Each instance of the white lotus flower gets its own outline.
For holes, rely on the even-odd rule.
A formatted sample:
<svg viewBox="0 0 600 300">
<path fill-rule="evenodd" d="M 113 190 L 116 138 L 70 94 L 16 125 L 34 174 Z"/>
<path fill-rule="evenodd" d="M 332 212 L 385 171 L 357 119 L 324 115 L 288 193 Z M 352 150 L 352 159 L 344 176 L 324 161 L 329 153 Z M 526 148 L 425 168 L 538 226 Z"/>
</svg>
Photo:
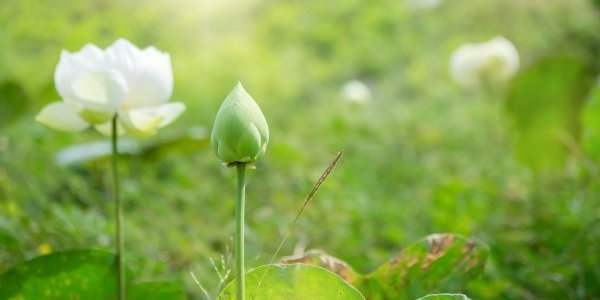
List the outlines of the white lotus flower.
<svg viewBox="0 0 600 300">
<path fill-rule="evenodd" d="M 341 90 L 342 97 L 348 101 L 358 103 L 365 103 L 371 100 L 372 94 L 370 89 L 364 82 L 355 79 L 347 82 L 343 86 Z"/>
<path fill-rule="evenodd" d="M 450 65 L 450 71 L 451 75 L 456 82 L 465 87 L 479 86 L 486 81 L 495 82 L 502 82 L 512 78 L 519 68 L 519 55 L 517 49 L 510 41 L 503 37 L 497 37 L 487 42 L 481 43 L 470 43 L 460 46 L 452 55 Z"/>
<path fill-rule="evenodd" d="M 152 47 L 140 49 L 125 39 L 119 39 L 104 51 L 93 44 L 86 45 L 78 52 L 72 53 L 63 50 L 55 72 L 55 84 L 62 101 L 50 103 L 37 115 L 36 120 L 49 127 L 59 130 L 77 132 L 93 126 L 103 134 L 110 134 L 112 118 L 117 114 L 119 123 L 119 132 L 137 136 L 150 136 L 158 130 L 174 121 L 185 109 L 185 104 L 178 102 L 168 102 L 173 90 L 173 77 L 170 56 Z"/>
</svg>

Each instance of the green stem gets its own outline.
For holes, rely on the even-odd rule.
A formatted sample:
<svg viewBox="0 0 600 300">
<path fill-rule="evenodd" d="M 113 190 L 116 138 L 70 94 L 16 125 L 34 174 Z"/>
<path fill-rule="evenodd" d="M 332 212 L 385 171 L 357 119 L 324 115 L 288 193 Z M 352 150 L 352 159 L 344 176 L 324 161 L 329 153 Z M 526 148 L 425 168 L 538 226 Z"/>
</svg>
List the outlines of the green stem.
<svg viewBox="0 0 600 300">
<path fill-rule="evenodd" d="M 112 133 L 111 137 L 112 153 L 112 168 L 113 190 L 113 199 L 115 203 L 116 225 L 116 246 L 117 264 L 116 262 L 117 274 L 118 300 L 126 300 L 125 280 L 124 259 L 123 255 L 124 243 L 124 238 L 122 230 L 123 218 L 122 206 L 119 195 L 119 185 L 117 165 L 118 155 L 118 132 L 117 121 L 118 117 L 116 114 L 112 120 Z"/>
<path fill-rule="evenodd" d="M 236 279 L 237 289 L 237 300 L 245 300 L 245 274 L 244 241 L 244 221 L 245 199 L 245 190 L 246 184 L 245 175 L 246 163 L 239 163 L 236 165 L 237 169 L 238 190 L 236 208 L 236 223 L 235 246 L 235 269 L 237 280 Z"/>
</svg>

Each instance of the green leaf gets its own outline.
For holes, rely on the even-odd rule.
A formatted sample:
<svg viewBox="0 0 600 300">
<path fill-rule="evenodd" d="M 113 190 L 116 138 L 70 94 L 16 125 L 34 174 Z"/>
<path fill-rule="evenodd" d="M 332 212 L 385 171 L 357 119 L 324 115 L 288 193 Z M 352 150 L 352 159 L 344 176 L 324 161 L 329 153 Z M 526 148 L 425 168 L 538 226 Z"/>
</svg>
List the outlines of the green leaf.
<svg viewBox="0 0 600 300">
<path fill-rule="evenodd" d="M 182 131 L 170 132 L 162 135 L 158 138 L 145 143 L 140 154 L 145 158 L 150 159 L 164 155 L 169 152 L 186 153 L 192 153 L 207 147 L 209 144 L 209 138 L 206 128 L 198 126 L 194 126 Z"/>
<path fill-rule="evenodd" d="M 173 282 L 146 282 L 142 283 L 139 283 L 132 286 L 128 294 L 128 300 L 182 300 L 186 299 L 185 293 L 181 285 Z"/>
<path fill-rule="evenodd" d="M 19 247 L 21 243 L 19 239 L 18 240 L 18 235 L 13 232 L 7 222 L 2 222 L 5 220 L 0 217 L 0 251 L 6 250 L 15 249 Z"/>
<path fill-rule="evenodd" d="M 98 300 L 107 300 L 116 294 L 115 263 L 114 255 L 103 251 L 81 250 L 57 253 L 39 257 L 27 262 L 18 265 L 0 276 L 0 299 L 15 300 L 56 300 L 75 299 Z"/>
<path fill-rule="evenodd" d="M 487 247 L 478 242 L 452 234 L 433 234 L 404 249 L 395 257 L 381 266 L 374 272 L 368 275 L 357 287 L 366 294 L 369 299 L 412 299 L 431 292 L 462 289 L 472 279 L 482 272 L 489 252 Z"/>
<path fill-rule="evenodd" d="M 357 290 L 335 274 L 320 267 L 302 264 L 291 264 L 289 265 L 267 265 L 261 266 L 249 271 L 246 275 L 246 298 L 256 300 L 270 300 L 275 299 L 298 300 L 323 300 L 342 299 L 346 300 L 361 299 L 365 299 Z M 235 286 L 234 282 L 230 282 L 221 293 L 218 300 L 235 300 Z"/>
<path fill-rule="evenodd" d="M 487 247 L 481 243 L 452 234 L 433 234 L 409 246 L 403 250 L 395 257 L 382 265 L 370 274 L 364 275 L 355 272 L 350 265 L 336 258 L 319 251 L 309 251 L 301 256 L 283 258 L 282 263 L 295 263 L 299 262 L 321 266 L 339 275 L 355 286 L 369 299 L 413 299 L 431 292 L 449 290 L 460 290 L 472 279 L 480 274 L 483 270 L 488 253 Z"/>
<path fill-rule="evenodd" d="M 72 145 L 61 149 L 55 156 L 56 163 L 61 166 L 68 166 L 79 165 L 100 160 L 109 158 L 112 153 L 111 142 L 106 140 L 100 140 L 102 141 L 89 142 Z M 135 155 L 140 153 L 142 146 L 137 140 L 125 137 L 118 140 L 119 155 Z"/>
<path fill-rule="evenodd" d="M 208 136 L 205 128 L 201 127 L 193 127 L 186 130 L 164 135 L 156 139 L 146 141 L 142 141 L 127 137 L 120 138 L 118 145 L 120 155 L 130 155 L 134 156 L 138 155 L 146 159 L 151 159 L 169 152 L 193 152 L 208 146 Z M 56 163 L 61 166 L 74 166 L 108 159 L 112 153 L 110 141 L 104 140 L 95 141 L 77 144 L 66 147 L 62 149 L 56 154 L 55 159 Z"/>
<path fill-rule="evenodd" d="M 115 256 L 108 252 L 93 250 L 77 250 L 56 253 L 38 257 L 34 259 L 20 264 L 0 276 L 0 299 L 13 300 L 57 300 L 74 299 L 97 300 L 114 300 L 117 293 L 115 265 Z M 131 284 L 131 277 L 128 273 L 128 299 L 135 300 L 185 300 L 185 294 L 179 285 L 169 282 L 151 282 L 135 284 Z"/>
<path fill-rule="evenodd" d="M 505 109 L 511 129 L 511 136 L 516 158 L 535 170 L 542 171 L 562 168 L 567 157 L 569 144 L 578 141 L 579 137 L 580 112 L 585 98 L 594 79 L 592 72 L 588 72 L 586 65 L 578 59 L 567 57 L 557 57 L 542 60 L 521 72 L 510 84 L 505 103 Z"/>
<path fill-rule="evenodd" d="M 600 85 L 594 88 L 584 108 L 582 115 L 582 147 L 587 157 L 592 159 L 597 162 L 600 162 Z"/>
<path fill-rule="evenodd" d="M 25 91 L 18 83 L 11 81 L 5 81 L 0 83 L 0 128 L 7 125 L 16 120 L 26 111 L 29 104 L 29 101 Z"/>
<path fill-rule="evenodd" d="M 466 296 L 467 295 L 461 294 L 441 293 L 443 294 L 432 294 L 416 299 L 419 300 L 469 300 L 471 299 Z"/>
<path fill-rule="evenodd" d="M 593 4 L 595 8 L 600 10 L 600 0 L 590 0 L 592 4 Z"/>
<path fill-rule="evenodd" d="M 346 262 L 340 259 L 330 255 L 320 250 L 310 250 L 300 255 L 294 256 L 290 256 L 282 258 L 281 263 L 286 264 L 297 264 L 299 263 L 319 266 L 337 274 L 349 283 L 354 284 L 359 281 L 363 275 L 358 273 Z"/>
</svg>

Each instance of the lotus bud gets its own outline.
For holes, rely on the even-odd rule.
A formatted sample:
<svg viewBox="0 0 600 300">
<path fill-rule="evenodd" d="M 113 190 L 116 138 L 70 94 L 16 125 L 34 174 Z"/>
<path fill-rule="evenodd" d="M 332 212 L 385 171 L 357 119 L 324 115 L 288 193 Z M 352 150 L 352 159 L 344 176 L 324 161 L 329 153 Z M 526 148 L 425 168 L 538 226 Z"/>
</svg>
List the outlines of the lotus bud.
<svg viewBox="0 0 600 300">
<path fill-rule="evenodd" d="M 241 83 L 238 83 L 226 98 L 222 104 L 216 116 L 211 135 L 211 142 L 213 149 L 218 157 L 226 164 L 231 165 L 238 163 L 253 163 L 265 153 L 269 139 L 269 131 L 267 122 L 259 106 L 243 87 Z"/>
</svg>

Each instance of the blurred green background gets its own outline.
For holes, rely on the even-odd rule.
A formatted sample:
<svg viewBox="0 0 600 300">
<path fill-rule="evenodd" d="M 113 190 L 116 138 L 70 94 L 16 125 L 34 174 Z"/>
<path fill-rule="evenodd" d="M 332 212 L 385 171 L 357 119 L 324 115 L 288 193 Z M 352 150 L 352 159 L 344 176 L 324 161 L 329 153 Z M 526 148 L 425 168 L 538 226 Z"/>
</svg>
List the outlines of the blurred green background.
<svg viewBox="0 0 600 300">
<path fill-rule="evenodd" d="M 0 4 L 0 272 L 25 259 L 60 250 L 89 247 L 113 249 L 113 206 L 110 200 L 110 164 L 105 158 L 65 164 L 57 163 L 57 152 L 76 144 L 106 140 L 94 132 L 68 134 L 50 130 L 32 120 L 44 104 L 58 100 L 52 77 L 62 48 L 74 52 L 90 41 L 104 48 L 121 36 L 142 47 L 153 45 L 171 54 L 175 77 L 174 100 L 184 101 L 189 108 L 177 122 L 150 140 L 141 141 L 142 149 L 120 161 L 126 216 L 127 260 L 138 278 L 180 278 L 191 299 L 202 299 L 202 292 L 189 275 L 191 270 L 205 287 L 214 292 L 220 279 L 211 262 L 229 259 L 234 225 L 234 172 L 221 165 L 205 141 L 219 104 L 240 79 L 262 108 L 273 132 L 268 154 L 250 175 L 247 210 L 247 265 L 256 266 L 268 262 L 310 188 L 337 151 L 344 150 L 345 156 L 303 215 L 282 254 L 289 255 L 297 248 L 320 248 L 349 262 L 363 273 L 372 270 L 410 243 L 432 232 L 456 232 L 487 242 L 492 252 L 484 275 L 465 289 L 472 299 L 600 299 L 600 120 L 600 93 L 589 93 L 600 66 L 600 12 L 593 0 L 443 0 L 431 8 L 417 0 L 361 1 L 357 0 L 305 1 L 113 0 L 3 0 Z M 518 77 L 513 84 L 493 89 L 462 89 L 451 80 L 447 69 L 451 52 L 463 43 L 487 40 L 501 34 L 516 44 L 524 71 L 548 57 L 567 56 L 571 59 Z M 360 104 L 347 102 L 340 91 L 345 83 L 356 78 L 368 84 L 372 92 L 371 102 Z M 585 80 L 576 80 L 558 101 L 546 101 L 560 93 L 563 69 L 578 64 L 585 70 Z M 555 117 L 543 117 L 550 106 L 573 123 L 559 146 L 546 128 L 559 125 Z"/>
</svg>

